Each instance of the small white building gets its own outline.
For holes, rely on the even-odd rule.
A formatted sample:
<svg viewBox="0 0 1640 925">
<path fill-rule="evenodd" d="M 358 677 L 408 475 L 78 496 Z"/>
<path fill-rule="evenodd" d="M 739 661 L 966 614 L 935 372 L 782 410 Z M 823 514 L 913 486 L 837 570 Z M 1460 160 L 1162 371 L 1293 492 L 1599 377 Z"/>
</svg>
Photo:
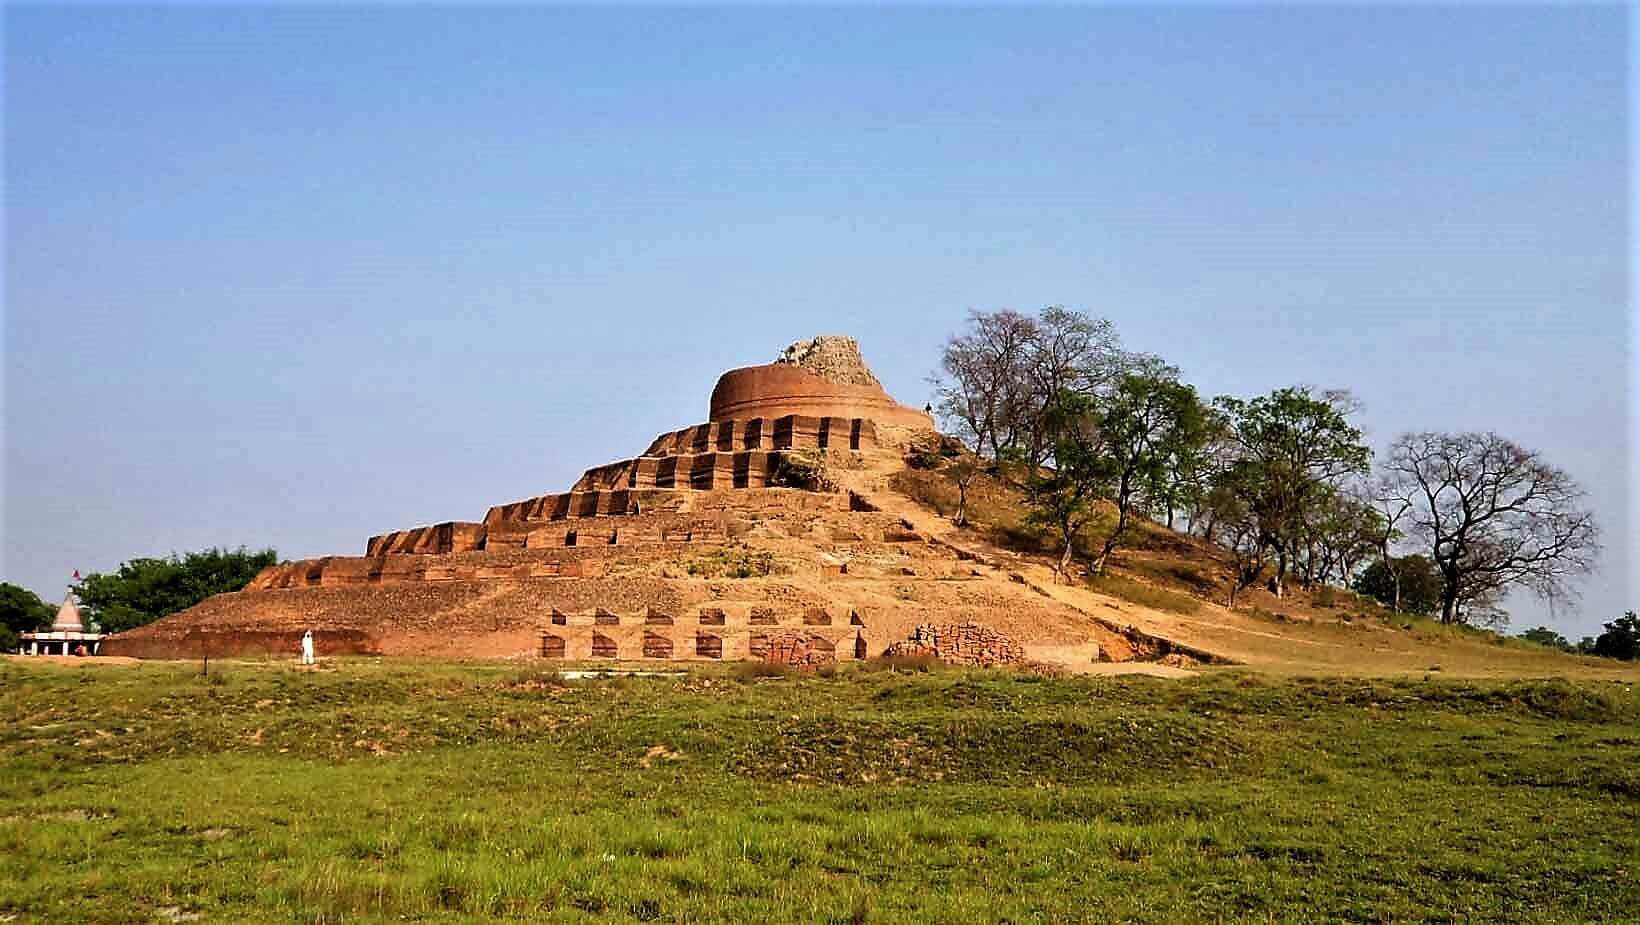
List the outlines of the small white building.
<svg viewBox="0 0 1640 925">
<path fill-rule="evenodd" d="M 20 633 L 23 645 L 29 655 L 51 654 L 72 655 L 96 655 L 106 634 L 89 632 L 74 600 L 72 592 L 68 592 L 49 631 Z"/>
</svg>

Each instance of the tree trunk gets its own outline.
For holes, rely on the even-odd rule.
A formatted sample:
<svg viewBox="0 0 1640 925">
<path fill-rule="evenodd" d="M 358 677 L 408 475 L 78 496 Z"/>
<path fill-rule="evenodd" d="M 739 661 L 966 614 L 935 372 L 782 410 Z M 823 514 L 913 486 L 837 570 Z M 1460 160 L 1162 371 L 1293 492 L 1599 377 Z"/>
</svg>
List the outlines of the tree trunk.
<svg viewBox="0 0 1640 925">
<path fill-rule="evenodd" d="M 1066 532 L 1064 545 L 1058 568 L 1059 574 L 1064 577 L 1065 583 L 1070 584 L 1069 570 L 1074 548 L 1074 535 Z"/>
<path fill-rule="evenodd" d="M 967 484 L 958 482 L 959 498 L 958 507 L 953 522 L 955 526 L 962 527 L 966 525 L 966 504 Z"/>
<path fill-rule="evenodd" d="M 1118 543 L 1127 525 L 1128 515 L 1126 506 L 1119 505 L 1118 522 L 1105 540 L 1100 553 L 1094 563 L 1092 570 L 1094 575 L 1103 575 L 1107 560 Z"/>
<path fill-rule="evenodd" d="M 1455 560 L 1446 567 L 1441 568 L 1443 582 L 1441 596 L 1441 623 L 1446 624 L 1451 624 L 1458 621 L 1458 601 L 1459 579 Z"/>
</svg>

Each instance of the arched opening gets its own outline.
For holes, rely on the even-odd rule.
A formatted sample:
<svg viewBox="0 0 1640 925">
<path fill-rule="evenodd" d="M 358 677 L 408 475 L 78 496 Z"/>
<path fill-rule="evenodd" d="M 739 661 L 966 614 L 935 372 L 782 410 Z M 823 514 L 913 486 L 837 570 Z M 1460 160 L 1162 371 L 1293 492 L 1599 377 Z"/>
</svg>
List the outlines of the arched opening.
<svg viewBox="0 0 1640 925">
<path fill-rule="evenodd" d="M 644 658 L 669 659 L 673 658 L 674 648 L 672 640 L 658 634 L 646 632 L 644 637 L 642 650 Z"/>
<path fill-rule="evenodd" d="M 594 632 L 591 643 L 591 657 L 613 659 L 617 657 L 618 650 L 615 640 L 605 635 Z"/>
</svg>

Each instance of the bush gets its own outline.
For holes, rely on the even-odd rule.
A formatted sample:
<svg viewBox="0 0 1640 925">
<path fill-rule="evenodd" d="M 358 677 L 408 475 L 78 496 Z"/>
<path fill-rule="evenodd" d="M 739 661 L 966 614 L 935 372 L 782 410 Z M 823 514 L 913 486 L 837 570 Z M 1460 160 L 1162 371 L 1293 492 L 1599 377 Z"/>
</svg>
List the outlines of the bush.
<svg viewBox="0 0 1640 925">
<path fill-rule="evenodd" d="M 819 492 L 834 492 L 839 488 L 828 476 L 825 452 L 795 451 L 782 453 L 778 458 L 771 482 L 774 487 L 787 487 Z"/>
<path fill-rule="evenodd" d="M 1571 642 L 1560 634 L 1546 627 L 1540 627 L 1525 631 L 1519 635 L 1521 639 L 1543 646 L 1570 652 L 1575 650 Z"/>
<path fill-rule="evenodd" d="M 781 664 L 761 661 L 744 661 L 736 664 L 730 673 L 733 678 L 744 683 L 754 682 L 760 680 L 792 677 L 795 672 L 790 666 Z"/>
<path fill-rule="evenodd" d="M 1393 559 L 1401 580 L 1401 610 L 1408 613 L 1430 615 L 1440 608 L 1442 580 L 1432 561 L 1426 556 L 1412 555 Z M 1387 606 L 1394 606 L 1394 582 L 1384 561 L 1380 559 L 1370 564 L 1353 586 L 1355 591 L 1373 598 Z"/>
<path fill-rule="evenodd" d="M 1640 658 L 1640 619 L 1634 611 L 1628 611 L 1624 616 L 1604 625 L 1604 632 L 1595 639 L 1591 650 L 1594 655 L 1626 661 L 1633 661 Z"/>
<path fill-rule="evenodd" d="M 869 671 L 914 674 L 925 674 L 937 671 L 948 666 L 932 655 L 888 655 L 870 659 L 863 663 L 861 671 Z"/>
<path fill-rule="evenodd" d="M 714 578 L 735 578 L 739 579 L 770 576 L 777 573 L 779 567 L 772 553 L 752 551 L 743 547 L 726 547 L 695 556 L 686 566 L 688 574 L 695 577 Z"/>
<path fill-rule="evenodd" d="M 1336 591 L 1329 585 L 1320 585 L 1312 596 L 1312 603 L 1315 607 L 1330 609 L 1336 605 Z"/>
</svg>

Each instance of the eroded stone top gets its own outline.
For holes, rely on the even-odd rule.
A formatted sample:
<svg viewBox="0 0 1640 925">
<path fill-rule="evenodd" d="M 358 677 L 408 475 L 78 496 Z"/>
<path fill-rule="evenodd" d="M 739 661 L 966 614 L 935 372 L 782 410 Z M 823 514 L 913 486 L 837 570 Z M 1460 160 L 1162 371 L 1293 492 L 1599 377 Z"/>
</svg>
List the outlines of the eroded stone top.
<svg viewBox="0 0 1640 925">
<path fill-rule="evenodd" d="M 809 340 L 798 341 L 787 347 L 777 359 L 777 363 L 796 365 L 831 382 L 881 388 L 881 384 L 866 365 L 860 353 L 858 342 L 853 338 L 845 336 L 821 335 Z"/>
</svg>

